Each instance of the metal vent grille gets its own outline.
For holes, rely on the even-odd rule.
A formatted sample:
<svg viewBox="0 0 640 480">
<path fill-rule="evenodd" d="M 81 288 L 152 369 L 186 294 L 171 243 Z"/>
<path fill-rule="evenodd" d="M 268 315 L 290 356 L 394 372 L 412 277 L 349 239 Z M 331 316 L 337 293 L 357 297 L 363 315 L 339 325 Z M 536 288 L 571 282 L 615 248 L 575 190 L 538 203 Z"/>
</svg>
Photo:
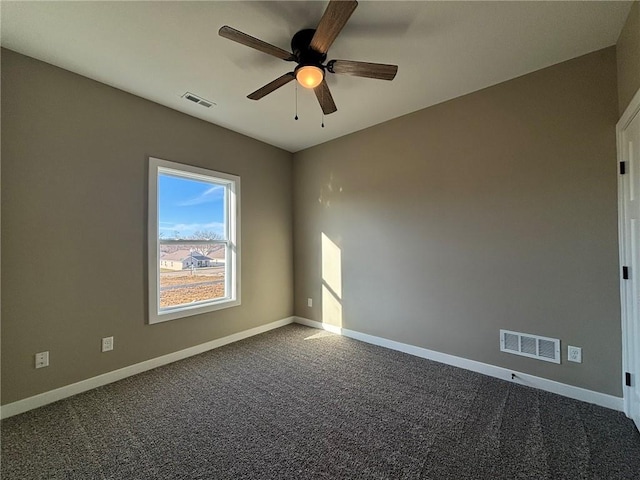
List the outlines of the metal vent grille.
<svg viewBox="0 0 640 480">
<path fill-rule="evenodd" d="M 522 335 L 520 338 L 520 352 L 525 353 L 532 355 L 536 355 L 536 339 L 532 337 Z"/>
<path fill-rule="evenodd" d="M 181 98 L 185 98 L 185 99 L 205 107 L 209 108 L 216 103 L 206 100 L 199 96 L 189 92 L 184 93 Z"/>
<path fill-rule="evenodd" d="M 560 364 L 560 340 L 551 338 L 505 330 L 500 330 L 500 350 L 505 352 Z"/>
<path fill-rule="evenodd" d="M 542 339 L 538 339 L 538 352 L 539 356 L 547 358 L 555 358 L 555 344 L 554 342 Z"/>
<path fill-rule="evenodd" d="M 504 347 L 506 350 L 519 351 L 519 336 L 514 334 L 506 333 L 504 337 Z"/>
</svg>

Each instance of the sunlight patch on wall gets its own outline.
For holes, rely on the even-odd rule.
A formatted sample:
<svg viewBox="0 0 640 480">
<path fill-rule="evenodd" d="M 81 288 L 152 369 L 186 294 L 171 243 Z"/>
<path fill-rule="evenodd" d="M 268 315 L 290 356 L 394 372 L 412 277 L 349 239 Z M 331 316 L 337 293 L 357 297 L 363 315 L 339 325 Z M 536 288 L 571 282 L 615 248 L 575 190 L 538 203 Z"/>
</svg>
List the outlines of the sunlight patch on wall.
<svg viewBox="0 0 640 480">
<path fill-rule="evenodd" d="M 321 244 L 322 252 L 322 322 L 333 326 L 342 327 L 342 294 L 341 249 L 322 232 Z"/>
<path fill-rule="evenodd" d="M 342 327 L 342 305 L 339 299 L 324 285 L 322 285 L 322 321 L 323 323 L 338 327 Z"/>
<path fill-rule="evenodd" d="M 322 280 L 335 294 L 338 299 L 342 300 L 341 262 L 341 251 L 339 247 L 322 232 Z"/>
</svg>

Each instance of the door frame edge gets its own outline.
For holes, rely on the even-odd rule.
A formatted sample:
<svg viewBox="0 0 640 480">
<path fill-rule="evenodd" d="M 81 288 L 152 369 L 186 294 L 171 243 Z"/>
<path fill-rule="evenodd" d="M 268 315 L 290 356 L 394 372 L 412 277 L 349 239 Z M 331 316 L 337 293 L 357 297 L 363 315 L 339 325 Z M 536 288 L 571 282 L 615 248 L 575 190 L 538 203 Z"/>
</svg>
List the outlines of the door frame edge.
<svg viewBox="0 0 640 480">
<path fill-rule="evenodd" d="M 639 88 L 616 124 L 616 143 L 617 153 L 616 157 L 618 212 L 618 235 L 619 257 L 619 271 L 620 273 L 625 262 L 626 242 L 624 223 L 625 214 L 623 177 L 618 170 L 620 162 L 625 161 L 623 157 L 622 133 L 640 111 L 640 90 Z M 625 382 L 625 372 L 629 372 L 634 359 L 630 358 L 632 352 L 630 348 L 631 336 L 629 332 L 631 325 L 631 319 L 627 307 L 628 301 L 625 280 L 619 272 L 621 310 L 622 344 L 622 384 L 624 412 L 629 418 L 631 414 L 631 399 L 630 391 Z M 640 371 L 635 373 L 640 376 Z M 640 355 L 640 351 L 635 353 Z"/>
</svg>

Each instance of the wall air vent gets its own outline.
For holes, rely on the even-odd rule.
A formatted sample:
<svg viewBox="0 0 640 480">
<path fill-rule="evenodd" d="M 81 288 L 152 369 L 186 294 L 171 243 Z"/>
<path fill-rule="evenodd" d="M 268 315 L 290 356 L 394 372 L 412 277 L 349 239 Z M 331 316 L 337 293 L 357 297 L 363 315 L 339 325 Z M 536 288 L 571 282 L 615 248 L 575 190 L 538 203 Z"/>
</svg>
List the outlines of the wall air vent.
<svg viewBox="0 0 640 480">
<path fill-rule="evenodd" d="M 560 340 L 551 338 L 505 330 L 500 330 L 500 351 L 528 357 L 559 364 L 561 363 L 560 350 Z"/>
<path fill-rule="evenodd" d="M 204 99 L 192 93 L 188 92 L 184 93 L 181 97 L 194 103 L 198 104 L 207 108 L 209 108 L 213 105 L 215 105 L 215 103 Z"/>
</svg>

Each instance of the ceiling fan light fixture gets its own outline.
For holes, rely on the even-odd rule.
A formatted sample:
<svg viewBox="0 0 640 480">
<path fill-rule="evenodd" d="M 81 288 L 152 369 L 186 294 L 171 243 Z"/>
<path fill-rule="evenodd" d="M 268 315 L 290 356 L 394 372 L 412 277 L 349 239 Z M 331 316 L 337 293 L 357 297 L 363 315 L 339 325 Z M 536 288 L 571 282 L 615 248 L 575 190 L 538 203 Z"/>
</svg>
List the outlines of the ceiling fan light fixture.
<svg viewBox="0 0 640 480">
<path fill-rule="evenodd" d="M 306 65 L 297 69 L 296 74 L 296 79 L 300 85 L 306 88 L 312 89 L 316 87 L 321 84 L 324 78 L 324 73 L 322 69 L 316 66 L 312 65 Z"/>
</svg>

